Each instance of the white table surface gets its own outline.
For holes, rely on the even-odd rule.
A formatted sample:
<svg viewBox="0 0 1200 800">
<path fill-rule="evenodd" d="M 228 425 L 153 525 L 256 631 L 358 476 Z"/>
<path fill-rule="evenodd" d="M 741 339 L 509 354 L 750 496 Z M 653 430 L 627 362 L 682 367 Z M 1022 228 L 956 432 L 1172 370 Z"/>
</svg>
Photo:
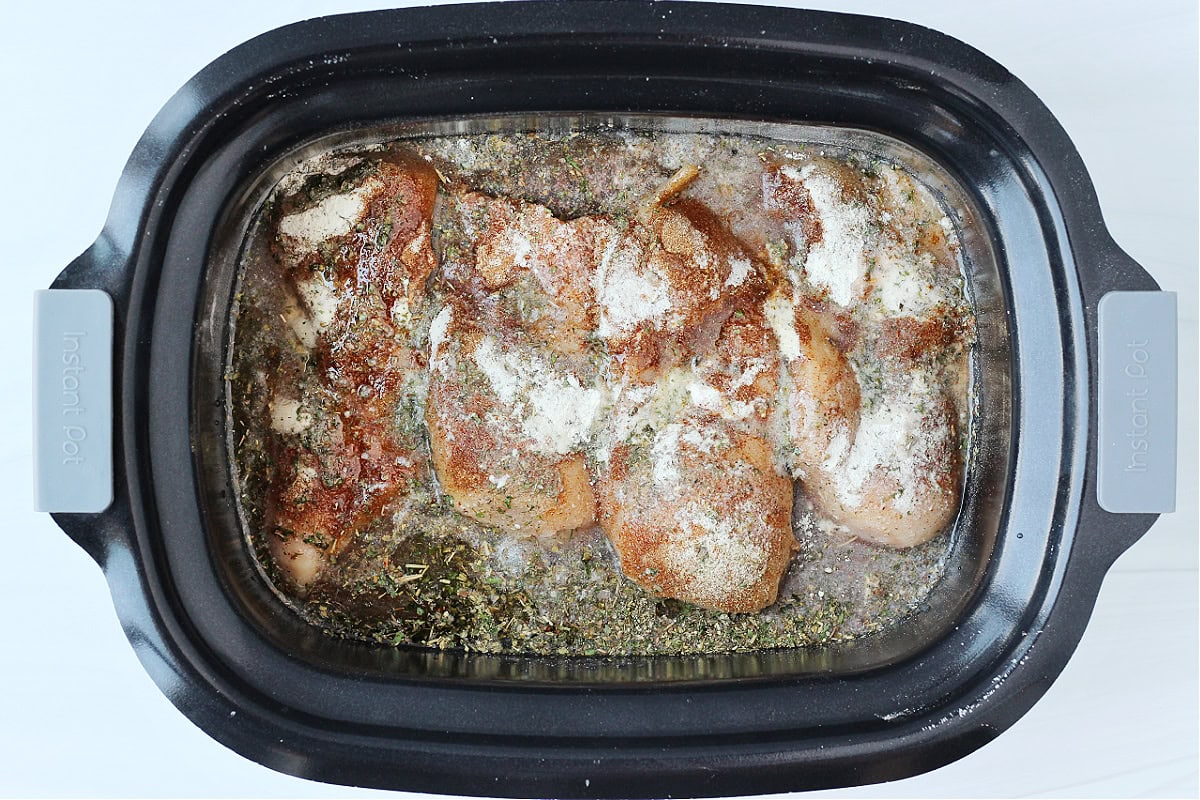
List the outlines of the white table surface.
<svg viewBox="0 0 1200 800">
<path fill-rule="evenodd" d="M 135 142 L 164 101 L 211 59 L 260 32 L 306 17 L 393 4 L 298 0 L 280 4 L 220 2 L 48 2 L 9 4 L 0 18 L 0 175 L 0 264 L 10 288 L 0 294 L 0 324 L 14 367 L 0 392 L 2 507 L 8 509 L 3 534 L 9 567 L 0 582 L 7 611 L 0 641 L 0 796 L 363 796 L 388 794 L 326 786 L 274 773 L 219 746 L 178 713 L 147 677 L 121 632 L 99 569 L 47 517 L 31 512 L 30 373 L 31 296 L 92 241 L 102 226 L 116 181 Z M 978 4 L 956 0 L 897 3 L 850 1 L 810 6 L 898 16 L 942 30 L 982 49 L 1028 83 L 1062 121 L 1092 173 L 1108 225 L 1119 243 L 1180 298 L 1181 400 L 1179 506 L 1115 564 L 1105 583 L 1087 634 L 1061 678 L 1026 717 L 984 749 L 933 773 L 885 785 L 818 794 L 831 797 L 1198 796 L 1197 522 L 1197 24 L 1195 0 L 1073 3 L 1044 0 Z"/>
</svg>

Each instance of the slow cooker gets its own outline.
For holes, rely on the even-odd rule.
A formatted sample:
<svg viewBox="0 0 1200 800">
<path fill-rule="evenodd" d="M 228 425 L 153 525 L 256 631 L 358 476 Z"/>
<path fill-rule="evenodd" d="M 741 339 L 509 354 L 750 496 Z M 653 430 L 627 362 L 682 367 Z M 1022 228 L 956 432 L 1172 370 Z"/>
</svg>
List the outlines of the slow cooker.
<svg viewBox="0 0 1200 800">
<path fill-rule="evenodd" d="M 104 569 L 123 625 L 149 672 L 175 705 L 211 736 L 255 761 L 288 773 L 343 784 L 490 796 L 716 796 L 862 784 L 911 776 L 964 756 L 1008 728 L 1045 692 L 1079 641 L 1106 569 L 1174 502 L 1175 301 L 1110 240 L 1080 156 L 1045 107 L 1006 70 L 966 45 L 925 28 L 868 17 L 712 4 L 547 2 L 449 6 L 323 18 L 270 32 L 223 56 L 189 82 L 153 122 L 129 161 L 103 234 L 37 300 L 36 500 Z M 951 176 L 973 218 L 966 247 L 980 268 L 971 276 L 981 334 L 976 369 L 982 395 L 957 543 L 945 578 L 924 609 L 890 632 L 836 647 L 678 658 L 550 658 L 375 647 L 330 639 L 296 618 L 262 585 L 239 531 L 231 488 L 222 379 L 237 249 L 249 211 L 290 162 L 332 142 L 399 131 L 520 129 L 549 120 L 682 129 L 871 131 L 929 159 Z"/>
</svg>

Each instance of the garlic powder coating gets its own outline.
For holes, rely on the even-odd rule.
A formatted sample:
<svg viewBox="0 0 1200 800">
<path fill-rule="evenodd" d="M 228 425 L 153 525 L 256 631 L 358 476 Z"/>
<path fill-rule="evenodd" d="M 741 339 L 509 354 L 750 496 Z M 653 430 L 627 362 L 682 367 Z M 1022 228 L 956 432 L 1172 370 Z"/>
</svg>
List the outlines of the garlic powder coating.
<svg viewBox="0 0 1200 800">
<path fill-rule="evenodd" d="M 579 448 L 589 441 L 602 409 L 608 404 L 608 394 L 605 386 L 584 387 L 575 375 L 555 369 L 540 358 L 519 355 L 511 352 L 501 352 L 495 338 L 487 337 L 476 348 L 472 357 L 491 383 L 493 389 L 539 453 L 563 455 Z"/>
<path fill-rule="evenodd" d="M 802 183 L 809 193 L 822 227 L 822 238 L 808 247 L 802 265 L 810 281 L 816 286 L 828 290 L 831 300 L 842 306 L 849 306 L 858 295 L 867 266 L 866 246 L 870 221 L 870 211 L 855 201 L 844 199 L 842 187 L 831 177 L 821 173 L 810 163 L 798 169 L 787 165 L 780 172 L 791 179 Z M 794 225 L 790 231 L 795 238 L 798 234 Z"/>
<path fill-rule="evenodd" d="M 600 312 L 600 319 L 597 334 L 604 338 L 631 331 L 637 324 L 648 321 L 658 323 L 672 308 L 666 277 L 641 268 L 644 252 L 637 242 L 620 237 L 615 239 L 605 251 L 592 280 Z"/>
</svg>

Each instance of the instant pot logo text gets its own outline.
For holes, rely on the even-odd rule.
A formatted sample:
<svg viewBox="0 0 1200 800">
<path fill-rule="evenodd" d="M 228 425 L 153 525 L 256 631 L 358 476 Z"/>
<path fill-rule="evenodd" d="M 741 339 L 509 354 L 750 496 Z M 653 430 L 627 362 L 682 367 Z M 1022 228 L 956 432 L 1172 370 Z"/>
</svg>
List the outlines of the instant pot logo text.
<svg viewBox="0 0 1200 800">
<path fill-rule="evenodd" d="M 86 408 L 82 405 L 81 392 L 81 376 L 86 370 L 81 357 L 81 344 L 87 335 L 86 332 L 64 332 L 62 336 L 61 375 L 61 392 L 60 407 L 64 423 L 62 427 L 61 452 L 63 465 L 76 465 L 84 463 L 85 457 L 81 451 L 81 444 L 87 437 L 86 428 L 79 424 L 73 424 L 69 421 L 86 414 Z"/>
<path fill-rule="evenodd" d="M 1132 380 L 1133 386 L 1124 394 L 1130 401 L 1130 430 L 1125 434 L 1129 442 L 1130 451 L 1128 460 L 1124 468 L 1124 472 L 1146 472 L 1150 446 L 1149 434 L 1151 422 L 1149 411 L 1149 392 L 1150 366 L 1149 339 L 1126 342 L 1126 353 L 1127 361 L 1123 371 L 1125 375 Z"/>
</svg>

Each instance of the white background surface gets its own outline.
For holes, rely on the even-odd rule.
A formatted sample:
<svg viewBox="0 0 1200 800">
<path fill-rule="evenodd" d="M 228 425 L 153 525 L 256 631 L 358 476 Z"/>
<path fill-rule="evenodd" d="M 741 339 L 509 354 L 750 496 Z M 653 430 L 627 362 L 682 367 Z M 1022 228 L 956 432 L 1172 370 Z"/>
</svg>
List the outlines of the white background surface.
<svg viewBox="0 0 1200 800">
<path fill-rule="evenodd" d="M 31 512 L 29 421 L 31 300 L 98 235 L 123 164 L 151 118 L 172 94 L 209 61 L 254 35 L 301 18 L 390 4 L 299 1 L 274 6 L 193 0 L 175 3 L 23 3 L 6 6 L 0 26 L 0 262 L 7 288 L 0 295 L 0 327 L 11 364 L 0 397 L 0 490 L 6 512 L 3 632 L 0 643 L 0 795 L 203 796 L 295 796 L 386 795 L 314 784 L 274 773 L 218 746 L 178 713 L 147 677 L 120 631 L 100 570 L 44 516 Z M 900 16 L 961 38 L 1001 62 L 1031 86 L 1061 120 L 1091 171 L 1109 227 L 1117 241 L 1168 289 L 1180 292 L 1182 380 L 1179 508 L 1120 559 L 1107 578 L 1089 629 L 1076 655 L 1052 690 L 1013 728 L 977 753 L 933 773 L 888 785 L 833 792 L 822 796 L 1197 796 L 1197 277 L 1197 20 L 1194 0 L 1101 3 L 1015 2 L 976 4 L 954 1 L 899 4 L 877 2 L 812 3 L 818 7 Z"/>
</svg>

